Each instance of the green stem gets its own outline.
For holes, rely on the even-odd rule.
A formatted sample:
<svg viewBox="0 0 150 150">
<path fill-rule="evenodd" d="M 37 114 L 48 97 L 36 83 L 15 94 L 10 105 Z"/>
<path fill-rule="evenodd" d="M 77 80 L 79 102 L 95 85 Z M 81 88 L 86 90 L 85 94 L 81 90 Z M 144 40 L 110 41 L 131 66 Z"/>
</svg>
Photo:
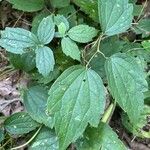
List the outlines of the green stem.
<svg viewBox="0 0 150 150">
<path fill-rule="evenodd" d="M 110 105 L 105 112 L 103 116 L 101 121 L 105 123 L 108 123 L 109 122 L 112 115 L 114 111 L 116 106 L 116 102 L 115 102 L 111 104 Z"/>
<path fill-rule="evenodd" d="M 141 132 L 143 137 L 144 135 L 144 138 L 150 138 L 150 132 L 147 132 L 142 130 Z"/>
<path fill-rule="evenodd" d="M 32 139 L 28 139 L 30 140 L 28 141 L 22 145 L 12 148 L 10 149 L 12 150 L 16 150 L 22 148 L 26 146 L 36 137 L 40 130 L 41 130 L 42 126 L 39 127 L 39 128 L 31 138 Z"/>
<path fill-rule="evenodd" d="M 104 34 L 100 35 L 98 39 L 96 41 L 94 45 L 97 44 L 97 48 L 96 52 L 95 52 L 87 63 L 86 66 L 87 69 L 90 63 L 96 55 L 98 53 L 102 54 L 102 57 L 103 55 L 105 59 L 107 59 L 105 55 L 101 52 L 99 48 L 100 48 L 100 44 L 103 39 L 103 37 L 102 39 L 103 35 Z"/>
</svg>

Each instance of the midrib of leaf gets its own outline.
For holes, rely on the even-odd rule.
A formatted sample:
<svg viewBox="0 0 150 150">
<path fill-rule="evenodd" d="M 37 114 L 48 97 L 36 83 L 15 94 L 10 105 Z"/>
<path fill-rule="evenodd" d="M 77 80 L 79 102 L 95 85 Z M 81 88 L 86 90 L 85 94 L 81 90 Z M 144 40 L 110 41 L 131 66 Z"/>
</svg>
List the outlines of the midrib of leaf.
<svg viewBox="0 0 150 150">
<path fill-rule="evenodd" d="M 27 44 L 29 43 L 26 41 L 15 39 L 16 40 L 8 38 L 3 38 L 3 40 L 10 40 L 19 42 L 23 42 Z M 10 44 L 11 48 L 12 47 L 14 46 L 9 43 L 6 44 L 10 45 L 8 44 Z M 23 46 L 22 48 L 24 48 Z"/>
<path fill-rule="evenodd" d="M 81 91 L 81 88 L 84 83 L 85 82 L 82 82 L 79 89 L 78 90 L 78 94 L 76 95 L 78 95 L 76 100 L 73 105 L 74 106 L 72 111 L 71 116 L 68 123 L 67 127 L 68 129 L 71 121 L 72 121 L 72 117 L 74 113 L 74 110 L 76 106 L 76 104 L 78 100 L 80 91 Z M 72 83 L 72 84 L 79 78 L 80 78 L 80 77 L 83 72 L 81 72 L 81 73 L 78 77 L 78 78 L 75 79 Z M 67 133 L 65 135 L 65 139 L 64 137 L 65 141 L 64 143 L 66 143 L 66 138 L 68 135 L 68 130 L 67 128 Z M 85 78 L 85 75 L 84 75 L 81 81 Z M 86 75 L 86 72 L 85 73 Z M 68 89 L 69 89 L 69 88 L 68 87 Z M 89 109 L 89 108 L 88 107 L 88 109 Z M 87 112 L 86 111 L 86 113 L 87 113 Z M 82 120 L 83 120 L 83 119 L 82 118 Z"/>
<path fill-rule="evenodd" d="M 112 13 L 111 14 L 109 17 L 109 18 L 106 28 L 106 30 L 109 25 L 109 23 L 111 19 Z M 112 12 L 113 12 L 115 5 L 113 5 L 111 13 Z M 105 9 L 106 13 L 105 12 L 106 16 L 107 16 L 107 9 Z M 114 24 L 110 27 L 110 28 L 114 26 Z M 107 8 L 107 7 L 106 6 L 106 8 Z M 106 17 L 106 18 L 107 18 L 107 17 Z"/>
<path fill-rule="evenodd" d="M 45 54 L 45 50 L 42 54 L 43 54 L 43 58 L 45 58 L 44 61 L 44 65 L 46 69 L 46 67 L 47 62 L 49 62 L 49 61 L 46 56 Z"/>
<path fill-rule="evenodd" d="M 109 31 L 114 25 L 108 30 Z M 119 30 L 117 29 L 115 30 L 113 31 L 115 31 Z M 125 21 L 128 20 L 127 18 Z M 116 24 L 116 23 L 115 22 L 115 24 Z"/>
<path fill-rule="evenodd" d="M 130 103 L 130 107 L 131 105 L 134 110 L 135 108 L 132 102 L 134 100 L 136 100 L 135 97 L 134 98 L 130 93 L 130 91 L 128 91 L 128 87 L 126 87 L 126 85 L 124 83 L 124 81 L 122 85 L 124 86 L 124 90 L 127 90 L 123 92 L 127 93 L 126 94 L 127 98 L 131 99 L 128 101 Z M 126 73 L 127 71 L 130 76 L 130 78 L 132 78 L 134 82 L 134 86 L 136 92 L 137 90 L 138 85 L 139 87 L 139 83 L 138 83 L 136 79 L 135 81 L 135 79 L 131 73 L 123 66 L 121 64 L 117 63 L 117 64 L 123 68 L 125 71 L 126 69 Z M 112 63 L 115 65 L 113 65 L 116 69 L 116 70 L 122 79 L 123 82 L 123 78 L 122 73 L 121 75 L 118 69 L 115 64 L 116 63 Z M 124 108 L 126 108 L 124 103 L 120 101 L 122 104 Z M 124 59 L 125 62 L 129 63 L 129 62 Z M 121 100 L 120 93 L 119 95 L 119 96 Z M 133 93 L 131 94 L 137 94 L 135 93 L 131 92 Z M 117 85 L 116 88 L 118 89 Z M 133 59 L 132 62 L 134 62 Z M 130 97 L 132 96 L 133 98 Z M 127 94 L 128 93 L 130 94 Z M 136 97 L 137 99 L 137 96 Z"/>
<path fill-rule="evenodd" d="M 84 118 L 88 112 L 90 108 L 91 103 L 90 103 L 86 112 L 84 115 L 83 119 L 81 120 L 84 120 Z M 90 89 L 89 86 L 89 82 L 88 83 L 88 89 Z M 88 74 L 87 77 L 87 81 L 89 81 L 88 79 Z M 91 93 L 90 91 L 89 94 Z M 80 125 L 81 125 L 81 124 L 80 123 Z M 80 127 L 80 126 L 79 125 L 79 127 Z"/>
<path fill-rule="evenodd" d="M 109 30 L 106 31 L 112 30 L 110 29 L 113 28 L 118 22 L 121 17 L 125 12 L 123 12 L 119 17 L 119 18 L 116 22 L 116 23 L 112 25 L 109 29 Z M 127 19 L 125 21 L 129 19 L 127 17 Z M 117 29 L 113 31 L 119 30 Z M 126 9 L 126 11 L 127 11 L 127 10 Z"/>
<path fill-rule="evenodd" d="M 45 37 L 44 36 L 44 41 L 48 41 L 49 37 L 49 35 L 47 33 Z M 49 32 L 52 32 L 52 28 L 51 31 Z"/>
<path fill-rule="evenodd" d="M 113 70 L 112 64 L 111 66 L 108 67 L 111 67 L 112 72 Z M 118 89 L 118 86 L 116 86 L 117 91 L 120 91 Z M 115 81 L 114 79 L 115 85 L 118 85 L 116 83 L 116 79 Z M 120 99 L 121 99 L 120 93 L 119 95 Z M 109 80 L 110 82 L 112 81 L 110 80 Z M 109 76 L 109 78 L 110 78 L 110 77 Z M 118 93 L 119 93 L 120 92 L 118 92 Z"/>
<path fill-rule="evenodd" d="M 92 92 L 93 93 L 96 95 L 94 92 L 94 91 L 90 91 L 90 93 Z M 90 72 L 91 76 L 93 76 Z M 88 87 L 90 87 L 88 83 Z M 89 79 L 88 81 L 90 81 Z M 97 83 L 96 83 L 97 86 Z M 89 78 L 88 76 L 87 76 Z M 94 81 L 94 80 L 93 80 Z M 89 83 L 89 82 L 88 82 Z M 89 89 L 90 89 L 90 88 Z"/>
<path fill-rule="evenodd" d="M 53 110 L 55 107 L 61 100 L 57 101 L 53 106 L 52 108 L 51 106 L 51 110 Z M 69 85 L 67 86 L 69 87 L 64 87 L 68 89 L 64 91 L 65 92 L 69 89 L 72 83 Z M 71 72 L 68 77 L 67 75 L 67 79 L 68 78 L 73 74 Z M 82 72 L 78 75 L 80 76 L 82 73 Z M 72 81 L 74 82 L 76 79 L 76 78 Z M 56 82 L 58 81 L 54 82 L 55 85 Z M 63 94 L 64 94 L 65 93 L 63 93 Z M 62 96 L 62 98 L 63 98 L 63 97 Z"/>
<path fill-rule="evenodd" d="M 24 121 L 23 123 L 21 119 L 21 122 L 19 122 L 20 120 L 18 122 L 19 117 L 17 120 L 17 124 L 24 124 Z M 16 122 L 16 119 L 13 120 L 13 122 L 12 120 L 10 125 L 15 125 L 12 123 Z M 30 115 L 27 120 L 26 118 L 26 121 L 31 120 L 32 120 L 30 117 Z M 24 128 L 29 128 L 27 127 L 21 127 Z M 26 117 L 26 116 L 25 115 L 25 117 Z"/>
<path fill-rule="evenodd" d="M 34 38 L 34 34 L 32 35 L 32 33 L 30 33 L 30 31 L 24 29 L 26 33 L 27 31 L 29 35 L 30 34 L 30 35 L 31 36 L 26 36 L 28 35 L 24 34 L 23 35 L 18 33 L 18 32 L 13 31 L 13 33 L 15 33 L 10 36 L 14 36 L 14 34 L 17 34 L 19 37 L 20 35 L 30 39 L 33 41 Z M 32 36 L 33 36 L 33 39 L 30 38 L 32 37 L 29 37 Z M 13 38 L 12 40 L 14 40 Z M 6 28 L 6 30 L 7 30 L 7 29 Z M 8 30 L 9 30 L 9 29 L 8 28 Z M 18 39 L 18 41 L 19 41 L 19 40 Z M 35 42 L 35 41 L 34 40 L 34 42 Z"/>
<path fill-rule="evenodd" d="M 127 94 L 128 93 L 130 93 L 130 91 L 128 91 L 128 89 L 124 83 L 124 81 L 123 84 L 125 90 L 126 90 L 127 99 L 128 97 L 130 100 L 129 94 Z M 118 69 L 114 63 L 114 68 L 115 66 L 116 70 L 120 76 L 123 82 L 123 78 L 122 76 L 118 70 Z M 123 66 L 119 64 L 122 68 L 126 70 Z M 122 103 L 123 107 L 125 107 L 125 105 L 126 104 Z M 134 79 L 131 74 L 130 77 L 132 77 Z M 121 99 L 120 93 L 119 96 Z M 117 89 L 119 88 L 117 87 L 116 85 Z M 129 104 L 132 105 L 132 103 Z M 130 102 L 129 100 L 128 102 Z M 130 73 L 129 72 L 129 74 L 130 74 Z M 116 81 L 115 80 L 115 82 L 116 82 Z M 136 86 L 135 85 L 135 87 L 136 87 Z M 118 93 L 119 93 L 119 92 L 118 91 Z M 125 92 L 125 91 L 124 91 L 124 92 Z"/>
</svg>

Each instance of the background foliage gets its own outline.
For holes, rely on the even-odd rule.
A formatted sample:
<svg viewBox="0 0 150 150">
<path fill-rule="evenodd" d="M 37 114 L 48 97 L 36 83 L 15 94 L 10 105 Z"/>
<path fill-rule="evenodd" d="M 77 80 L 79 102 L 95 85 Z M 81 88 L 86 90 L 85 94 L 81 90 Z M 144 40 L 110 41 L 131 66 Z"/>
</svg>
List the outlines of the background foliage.
<svg viewBox="0 0 150 150">
<path fill-rule="evenodd" d="M 148 124 L 148 116 L 150 116 L 150 96 L 149 92 L 150 84 L 149 76 L 150 54 L 150 23 L 149 16 L 146 12 L 147 1 L 143 3 L 135 0 L 94 0 L 90 1 L 84 0 L 8 0 L 5 2 L 18 12 L 22 12 L 30 15 L 31 27 L 25 28 L 22 26 L 17 26 L 17 22 L 14 26 L 8 26 L 1 30 L 0 45 L 7 54 L 10 68 L 14 71 L 21 71 L 22 76 L 26 76 L 30 81 L 26 86 L 22 86 L 20 90 L 22 101 L 25 111 L 12 114 L 11 116 L 5 118 L 0 125 L 1 126 L 0 133 L 1 149 L 9 148 L 16 149 L 27 147 L 31 150 L 45 149 L 50 150 L 64 150 L 68 149 L 87 150 L 97 150 L 101 149 L 116 150 L 123 150 L 129 148 L 118 137 L 114 130 L 110 127 L 110 121 L 115 111 L 119 112 L 117 117 L 122 121 L 122 125 L 129 132 L 137 137 L 146 138 L 150 138 L 150 131 L 144 129 Z M 11 148 L 8 144 L 10 140 L 12 142 L 15 136 L 24 138 L 26 143 L 15 148 L 16 143 L 13 143 Z M 18 22 L 22 16 L 16 21 Z"/>
</svg>

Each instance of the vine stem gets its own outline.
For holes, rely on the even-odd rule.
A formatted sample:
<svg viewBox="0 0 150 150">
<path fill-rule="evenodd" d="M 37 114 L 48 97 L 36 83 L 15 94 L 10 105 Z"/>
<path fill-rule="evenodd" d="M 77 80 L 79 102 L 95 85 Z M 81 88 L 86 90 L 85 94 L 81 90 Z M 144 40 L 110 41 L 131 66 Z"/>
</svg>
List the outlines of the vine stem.
<svg viewBox="0 0 150 150">
<path fill-rule="evenodd" d="M 16 150 L 24 147 L 28 145 L 37 135 L 40 131 L 42 127 L 41 125 L 39 128 L 31 138 L 32 139 L 28 139 L 30 140 L 28 141 L 22 145 L 12 148 L 10 149 L 12 150 Z"/>
<path fill-rule="evenodd" d="M 101 35 L 100 35 L 98 39 L 96 41 L 94 45 L 94 47 L 96 43 L 97 45 L 97 49 L 96 52 L 95 52 L 87 63 L 86 66 L 87 69 L 90 63 L 93 59 L 97 53 L 103 54 L 101 55 L 106 59 L 108 58 L 101 52 L 99 48 L 100 48 L 100 44 L 103 38 L 103 34 Z M 99 44 L 97 44 L 97 43 L 98 43 Z"/>
<path fill-rule="evenodd" d="M 116 102 L 115 102 L 111 104 L 110 104 L 106 111 L 105 112 L 103 116 L 101 121 L 105 123 L 109 123 L 111 117 L 114 111 L 116 106 Z"/>
</svg>

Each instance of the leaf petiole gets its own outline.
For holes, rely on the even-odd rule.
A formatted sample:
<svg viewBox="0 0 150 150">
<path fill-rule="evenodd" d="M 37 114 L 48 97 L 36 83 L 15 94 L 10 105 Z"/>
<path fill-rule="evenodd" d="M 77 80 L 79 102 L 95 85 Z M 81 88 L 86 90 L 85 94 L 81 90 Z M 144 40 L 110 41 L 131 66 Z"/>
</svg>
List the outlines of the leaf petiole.
<svg viewBox="0 0 150 150">
<path fill-rule="evenodd" d="M 111 116 L 112 116 L 116 106 L 116 102 L 115 102 L 111 104 L 110 104 L 106 111 L 105 112 L 101 120 L 101 122 L 108 123 L 109 123 L 109 122 L 111 118 Z"/>
<path fill-rule="evenodd" d="M 16 150 L 22 148 L 26 146 L 37 136 L 40 131 L 42 127 L 42 124 L 39 128 L 31 138 L 32 139 L 28 139 L 30 140 L 28 141 L 22 145 L 12 148 L 10 149 L 12 150 Z"/>
</svg>

